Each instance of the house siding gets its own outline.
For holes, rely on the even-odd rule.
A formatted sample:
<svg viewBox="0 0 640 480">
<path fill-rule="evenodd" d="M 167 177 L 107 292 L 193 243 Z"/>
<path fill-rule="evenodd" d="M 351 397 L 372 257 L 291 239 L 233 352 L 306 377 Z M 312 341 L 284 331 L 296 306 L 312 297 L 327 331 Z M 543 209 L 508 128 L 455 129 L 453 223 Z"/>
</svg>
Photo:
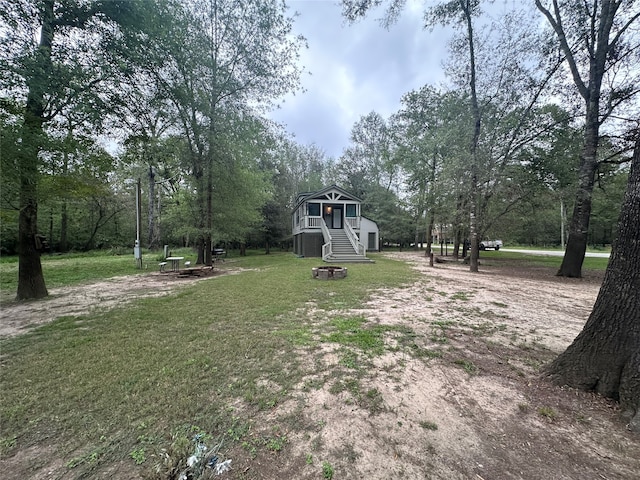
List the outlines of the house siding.
<svg viewBox="0 0 640 480">
<path fill-rule="evenodd" d="M 361 216 L 360 233 L 359 237 L 361 242 L 366 246 L 368 251 L 378 251 L 379 238 L 379 234 L 377 224 L 371 220 Z M 369 244 L 369 234 L 371 233 L 375 235 L 375 246 L 373 249 Z"/>
</svg>

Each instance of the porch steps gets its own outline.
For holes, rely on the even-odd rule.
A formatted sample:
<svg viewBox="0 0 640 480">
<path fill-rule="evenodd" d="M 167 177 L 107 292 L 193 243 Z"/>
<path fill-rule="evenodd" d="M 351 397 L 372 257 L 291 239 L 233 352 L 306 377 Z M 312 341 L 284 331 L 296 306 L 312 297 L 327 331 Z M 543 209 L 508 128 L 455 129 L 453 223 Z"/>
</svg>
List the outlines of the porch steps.
<svg viewBox="0 0 640 480">
<path fill-rule="evenodd" d="M 325 259 L 326 262 L 349 263 L 373 263 L 375 262 L 364 255 L 358 255 L 348 238 L 346 232 L 342 229 L 329 229 L 332 239 L 332 255 Z"/>
</svg>

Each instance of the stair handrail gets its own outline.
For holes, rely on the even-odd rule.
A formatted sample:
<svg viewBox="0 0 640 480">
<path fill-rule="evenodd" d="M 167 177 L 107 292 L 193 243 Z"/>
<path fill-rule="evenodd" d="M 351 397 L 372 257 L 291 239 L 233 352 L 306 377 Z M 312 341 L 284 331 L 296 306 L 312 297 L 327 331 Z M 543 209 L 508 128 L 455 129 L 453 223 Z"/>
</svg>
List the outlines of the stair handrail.
<svg viewBox="0 0 640 480">
<path fill-rule="evenodd" d="M 353 247 L 355 252 L 359 255 L 365 255 L 366 251 L 366 247 L 360 242 L 354 230 L 348 222 L 345 222 L 345 232 Z"/>
<path fill-rule="evenodd" d="M 332 237 L 326 224 L 324 218 L 320 218 L 321 222 L 320 224 L 323 236 L 325 242 L 322 247 L 322 256 L 323 260 L 325 260 L 332 255 Z"/>
</svg>

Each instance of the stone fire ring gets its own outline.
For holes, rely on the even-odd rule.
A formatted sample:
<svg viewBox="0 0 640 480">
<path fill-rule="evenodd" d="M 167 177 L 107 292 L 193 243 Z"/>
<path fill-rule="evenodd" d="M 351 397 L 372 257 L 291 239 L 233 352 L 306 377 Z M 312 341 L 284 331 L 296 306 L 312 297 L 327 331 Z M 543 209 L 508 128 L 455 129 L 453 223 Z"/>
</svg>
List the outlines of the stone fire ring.
<svg viewBox="0 0 640 480">
<path fill-rule="evenodd" d="M 341 279 L 347 277 L 347 268 L 343 267 L 335 266 L 321 266 L 312 268 L 312 278 L 317 279 L 325 280 L 336 279 Z"/>
</svg>

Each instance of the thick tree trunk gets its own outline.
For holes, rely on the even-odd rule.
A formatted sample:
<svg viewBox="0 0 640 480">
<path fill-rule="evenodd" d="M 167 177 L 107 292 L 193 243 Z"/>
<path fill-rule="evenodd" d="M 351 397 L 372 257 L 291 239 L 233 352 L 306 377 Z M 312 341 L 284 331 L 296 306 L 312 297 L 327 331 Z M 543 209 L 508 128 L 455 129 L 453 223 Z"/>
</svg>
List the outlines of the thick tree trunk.
<svg viewBox="0 0 640 480">
<path fill-rule="evenodd" d="M 48 293 L 44 280 L 37 237 L 37 196 L 39 152 L 43 140 L 44 106 L 44 96 L 51 70 L 51 50 L 54 34 L 54 25 L 53 0 L 42 1 L 43 18 L 38 51 L 38 66 L 28 80 L 28 92 L 22 132 L 22 139 L 20 153 L 20 204 L 18 241 L 19 265 L 17 299 L 30 299 L 46 297 Z"/>
<path fill-rule="evenodd" d="M 200 265 L 204 264 L 204 259 L 205 243 L 203 238 L 198 238 L 195 243 L 196 244 L 196 248 L 197 254 L 196 264 Z"/>
<path fill-rule="evenodd" d="M 585 130 L 583 150 L 579 170 L 578 188 L 576 194 L 575 204 L 569 228 L 569 234 L 564 257 L 557 275 L 567 277 L 580 278 L 587 245 L 595 175 L 598 164 L 597 157 L 598 135 L 599 135 L 597 105 L 590 107 L 591 114 L 587 116 L 587 125 Z"/>
<path fill-rule="evenodd" d="M 628 421 L 631 429 L 640 432 L 640 294 L 640 220 L 640 138 L 636 140 L 631 172 L 618 226 L 618 236 L 595 305 L 583 330 L 569 347 L 546 370 L 555 383 L 593 391 L 620 401 L 624 418 Z"/>
<path fill-rule="evenodd" d="M 197 206 L 199 217 L 197 225 L 199 229 L 195 242 L 197 253 L 197 257 L 196 264 L 203 265 L 205 262 L 205 252 L 207 244 L 204 233 L 206 210 L 206 201 L 205 184 L 202 165 L 203 163 L 203 155 L 199 152 L 198 152 L 194 161 L 194 177 L 197 187 Z"/>
<path fill-rule="evenodd" d="M 19 266 L 17 296 L 17 300 L 41 298 L 48 295 L 42 271 L 37 235 L 37 206 L 36 183 L 37 167 L 32 177 L 28 175 L 22 179 L 20 197 L 19 232 Z M 24 170 L 20 175 L 25 175 Z"/>
<path fill-rule="evenodd" d="M 546 18 L 556 33 L 575 85 L 585 103 L 585 131 L 581 159 L 575 205 L 569 229 L 569 236 L 563 261 L 557 275 L 569 277 L 581 277 L 581 270 L 586 249 L 593 187 L 596 169 L 598 165 L 597 156 L 599 129 L 601 122 L 610 114 L 611 110 L 602 118 L 600 108 L 601 89 L 605 71 L 615 65 L 616 61 L 610 54 L 617 50 L 621 42 L 620 31 L 610 40 L 612 27 L 616 24 L 615 17 L 623 2 L 611 0 L 593 1 L 593 9 L 585 1 L 582 13 L 591 17 L 590 30 L 584 34 L 578 45 L 569 43 L 562 18 L 564 8 L 554 1 L 552 11 L 546 8 L 540 0 L 535 0 L 536 5 Z M 589 63 L 588 77 L 584 76 L 578 67 L 580 63 L 579 58 L 588 53 Z M 564 11 L 565 16 L 575 15 L 576 11 L 573 7 Z M 611 65 L 606 66 L 609 58 Z"/>
</svg>

